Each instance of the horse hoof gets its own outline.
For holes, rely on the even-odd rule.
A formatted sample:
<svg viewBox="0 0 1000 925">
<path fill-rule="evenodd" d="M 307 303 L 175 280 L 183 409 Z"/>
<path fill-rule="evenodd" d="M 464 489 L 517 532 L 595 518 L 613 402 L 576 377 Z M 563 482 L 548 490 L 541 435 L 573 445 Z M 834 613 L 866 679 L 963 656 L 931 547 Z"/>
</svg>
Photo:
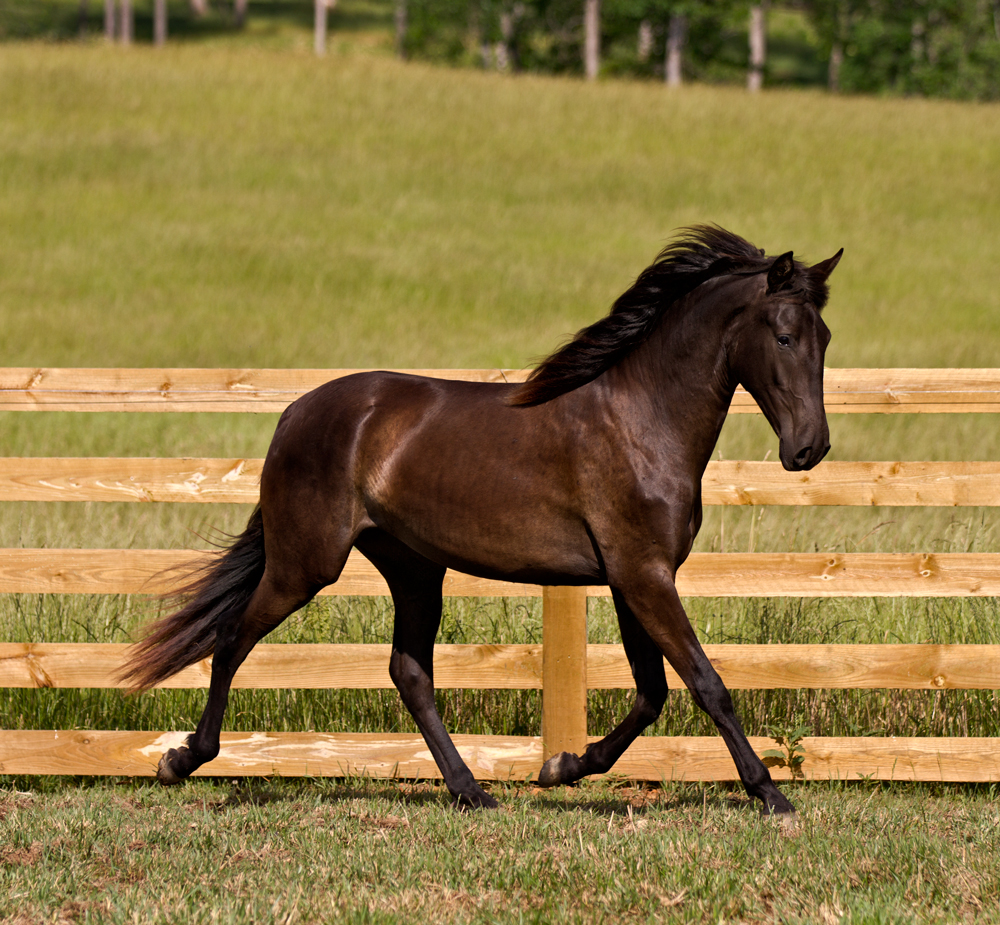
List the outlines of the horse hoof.
<svg viewBox="0 0 1000 925">
<path fill-rule="evenodd" d="M 573 783 L 582 777 L 581 759 L 577 755 L 566 752 L 562 752 L 547 760 L 541 769 L 536 784 L 544 788 Z"/>
<path fill-rule="evenodd" d="M 162 785 L 167 786 L 178 784 L 183 779 L 175 773 L 170 765 L 171 758 L 177 755 L 176 749 L 171 749 L 161 757 L 158 764 L 156 777 Z"/>
<path fill-rule="evenodd" d="M 781 828 L 782 832 L 789 835 L 797 834 L 799 830 L 799 823 L 797 814 L 793 808 L 787 811 L 779 811 L 773 808 L 764 807 L 761 811 L 761 817 L 772 821 Z"/>
<path fill-rule="evenodd" d="M 480 788 L 476 788 L 472 793 L 459 795 L 453 805 L 458 811 L 463 812 L 481 809 L 495 809 L 499 807 L 499 802 Z"/>
</svg>

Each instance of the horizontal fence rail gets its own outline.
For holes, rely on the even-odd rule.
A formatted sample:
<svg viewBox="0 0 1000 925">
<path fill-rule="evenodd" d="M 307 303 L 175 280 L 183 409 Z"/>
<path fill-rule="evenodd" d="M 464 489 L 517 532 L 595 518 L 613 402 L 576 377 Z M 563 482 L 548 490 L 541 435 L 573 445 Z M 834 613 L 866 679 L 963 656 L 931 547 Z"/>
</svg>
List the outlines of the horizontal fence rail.
<svg viewBox="0 0 1000 925">
<path fill-rule="evenodd" d="M 160 369 L 106 369 L 0 368 L 0 411 L 91 411 L 280 412 L 299 396 L 333 379 L 368 370 Z M 828 369 L 825 373 L 825 400 L 828 413 L 959 413 L 1000 411 L 1000 369 L 917 369 Z M 518 382 L 526 379 L 526 370 L 436 370 L 396 370 L 402 372 L 448 379 L 482 382 Z M 756 402 L 742 389 L 737 389 L 730 413 L 759 413 Z"/>
<path fill-rule="evenodd" d="M 421 736 L 412 734 L 222 733 L 220 756 L 195 772 L 195 776 L 330 776 L 365 775 L 384 778 L 440 778 L 439 772 Z M 794 769 L 774 758 L 764 757 L 774 779 L 929 781 L 994 782 L 1000 780 L 1000 740 L 993 738 L 929 738 L 805 737 L 799 743 L 804 751 L 801 765 Z M 184 742 L 186 732 L 165 732 L 20 730 L 3 732 L 0 768 L 2 774 L 153 776 L 161 753 Z M 732 780 L 736 777 L 731 757 L 720 737 L 640 737 L 616 763 L 614 773 L 631 779 L 657 781 Z M 478 780 L 526 780 L 536 775 L 546 753 L 541 737 L 492 736 L 455 734 L 453 743 Z M 750 735 L 749 744 L 758 754 L 774 748 L 774 739 Z"/>
<path fill-rule="evenodd" d="M 830 461 L 809 472 L 786 472 L 779 462 L 711 461 L 702 480 L 702 500 L 705 505 L 912 506 L 1000 506 L 1000 462 L 872 462 Z M 263 459 L 169 458 L 53 458 L 16 457 L 0 459 L 0 501 L 56 501 L 257 503 Z"/>
<path fill-rule="evenodd" d="M 703 647 L 728 688 L 735 690 L 809 689 L 986 690 L 1000 689 L 1000 645 L 893 644 L 851 645 L 825 644 L 779 645 L 720 644 Z M 234 677 L 233 689 L 392 689 L 388 668 L 391 647 L 387 644 L 258 644 Z M 82 643 L 0 643 L 0 688 L 122 688 L 126 686 L 117 676 L 128 647 L 122 644 Z M 442 644 L 435 647 L 435 687 L 443 689 L 543 689 L 543 646 L 528 644 Z M 592 644 L 585 646 L 587 690 L 633 689 L 634 683 L 621 645 Z M 158 686 L 165 689 L 196 689 L 209 687 L 211 658 L 191 665 Z M 685 685 L 669 665 L 663 663 L 669 687 L 680 690 Z"/>
<path fill-rule="evenodd" d="M 1000 596 L 1000 553 L 693 553 L 677 572 L 676 585 L 681 597 L 975 597 Z M 34 549 L 0 548 L 0 593 L 115 594 L 162 594 L 173 590 L 191 569 L 211 560 L 215 553 L 183 550 L 90 549 Z M 481 578 L 448 569 L 443 583 L 445 597 L 541 597 L 543 586 Z M 353 550 L 337 583 L 319 591 L 320 595 L 385 596 L 390 593 L 381 574 L 359 553 Z M 596 584 L 581 590 L 589 597 L 610 597 L 609 587 Z"/>
<path fill-rule="evenodd" d="M 435 683 L 442 688 L 542 690 L 542 737 L 455 735 L 456 744 L 479 779 L 523 779 L 536 774 L 547 755 L 586 746 L 586 691 L 634 688 L 622 647 L 586 644 L 586 599 L 610 594 L 606 587 L 548 588 L 490 580 L 448 571 L 443 591 L 450 596 L 543 597 L 543 645 L 441 645 L 435 651 Z M 687 597 L 1000 596 L 1000 554 L 709 553 L 692 555 L 677 574 L 678 590 Z M 0 369 L 0 411 L 278 412 L 310 389 L 355 370 Z M 1000 690 L 1000 646 L 938 645 L 719 645 L 705 648 L 727 685 L 734 689 L 821 689 Z M 703 502 L 712 505 L 998 506 L 1000 501 L 1000 462 L 827 462 L 810 473 L 788 473 L 776 462 L 713 461 L 703 480 Z M 0 458 L 0 501 L 256 503 L 262 464 L 260 459 Z M 307 775 L 440 776 L 422 739 L 411 734 L 226 733 L 220 757 L 197 773 L 212 775 Z M 1000 740 L 989 738 L 804 738 L 801 765 L 766 757 L 774 777 L 1000 781 Z M 159 594 L 173 589 L 182 575 L 214 554 L 187 550 L 0 549 L 0 594 Z M 826 370 L 826 410 L 836 413 L 960 413 L 1000 411 L 1000 370 Z M 184 732 L 0 730 L 0 773 L 151 775 L 163 750 L 184 740 Z M 388 645 L 263 645 L 256 648 L 235 678 L 234 688 L 388 689 Z M 0 686 L 8 688 L 116 688 L 125 647 L 111 644 L 0 643 Z M 732 780 L 736 771 L 721 738 L 643 736 L 615 766 L 615 773 L 639 779 Z M 373 566 L 354 552 L 339 581 L 322 594 L 387 595 L 389 590 Z M 421 374 L 479 382 L 523 382 L 524 370 L 413 370 Z M 166 682 L 164 688 L 204 688 L 212 663 L 205 659 Z M 731 412 L 758 413 L 751 396 L 739 389 Z M 756 751 L 775 750 L 776 740 L 750 737 Z M 666 665 L 668 684 L 684 686 Z"/>
</svg>

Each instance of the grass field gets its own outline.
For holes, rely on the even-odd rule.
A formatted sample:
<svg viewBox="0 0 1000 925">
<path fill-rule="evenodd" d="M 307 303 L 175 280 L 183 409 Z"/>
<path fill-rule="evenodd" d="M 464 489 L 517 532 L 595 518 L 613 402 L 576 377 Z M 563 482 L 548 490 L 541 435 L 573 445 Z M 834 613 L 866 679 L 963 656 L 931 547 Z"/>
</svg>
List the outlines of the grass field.
<svg viewBox="0 0 1000 925">
<path fill-rule="evenodd" d="M 790 248 L 815 261 L 844 246 L 847 256 L 832 280 L 830 366 L 1000 366 L 1000 184 L 1000 107 L 775 91 L 752 99 L 739 90 L 551 80 L 448 71 L 393 61 L 378 31 L 346 32 L 323 61 L 312 58 L 304 29 L 238 46 L 221 38 L 164 49 L 7 42 L 0 53 L 0 308 L 3 366 L 523 367 L 604 311 L 680 225 L 715 220 L 776 253 Z M 998 802 L 991 788 L 793 787 L 805 821 L 798 839 L 760 828 L 748 806 L 717 788 L 668 788 L 644 795 L 599 784 L 544 797 L 514 788 L 502 813 L 472 819 L 447 813 L 440 791 L 366 783 L 277 782 L 244 790 L 206 781 L 170 793 L 128 783 L 10 780 L 0 804 L 0 921 L 524 921 L 642 920 L 856 922 L 996 920 Z M 995 601 L 705 601 L 690 602 L 699 633 L 706 641 L 1000 642 Z M 834 509 L 710 512 L 700 549 L 1000 550 L 993 510 Z M 0 415 L 4 455 L 263 455 L 274 416 L 6 414 Z M 748 731 L 808 723 L 816 734 L 998 734 L 995 693 L 769 692 L 738 696 Z M 209 523 L 233 531 L 248 512 L 233 505 L 4 504 L 0 509 L 0 546 L 189 547 Z M 991 416 L 832 417 L 835 459 L 998 459 L 1000 432 Z M 97 691 L 13 691 L 0 694 L 5 726 L 43 728 L 191 728 L 204 695 L 162 692 L 132 701 Z M 393 692 L 237 692 L 229 728 L 411 730 Z M 0 602 L 0 635 L 9 640 L 125 640 L 147 613 L 141 599 L 6 596 Z M 392 611 L 378 599 L 316 603 L 276 634 L 279 641 L 386 641 Z M 538 733 L 538 694 L 442 693 L 446 723 L 460 732 Z M 446 609 L 442 641 L 537 641 L 539 606 L 455 600 Z M 761 459 L 776 443 L 761 422 L 744 418 L 726 425 L 720 455 Z M 707 731 L 686 694 L 672 694 L 658 734 Z M 591 695 L 591 730 L 602 731 L 626 708 L 620 694 Z M 608 609 L 592 605 L 591 641 L 617 640 Z"/>
<path fill-rule="evenodd" d="M 804 925 L 987 922 L 1000 921 L 1000 877 L 995 863 L 1000 842 L 1000 804 L 994 791 L 972 788 L 790 787 L 800 807 L 800 832 L 791 838 L 777 825 L 759 819 L 743 797 L 723 789 L 678 785 L 657 791 L 596 784 L 552 793 L 500 787 L 501 810 L 469 816 L 450 811 L 440 793 L 423 785 L 402 786 L 358 780 L 334 784 L 281 782 L 245 786 L 199 781 L 179 791 L 124 783 L 0 795 L 0 814 L 6 837 L 0 849 L 0 914 L 5 922 L 294 923 L 427 923 L 778 922 Z"/>
</svg>

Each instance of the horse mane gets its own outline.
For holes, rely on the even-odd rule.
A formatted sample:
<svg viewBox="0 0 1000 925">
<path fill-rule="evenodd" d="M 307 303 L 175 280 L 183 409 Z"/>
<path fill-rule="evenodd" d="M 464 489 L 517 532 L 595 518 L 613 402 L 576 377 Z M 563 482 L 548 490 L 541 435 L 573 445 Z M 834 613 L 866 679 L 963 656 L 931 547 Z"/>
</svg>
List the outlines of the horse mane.
<svg viewBox="0 0 1000 925">
<path fill-rule="evenodd" d="M 767 271 L 775 260 L 743 238 L 716 225 L 696 225 L 681 230 L 680 236 L 661 251 L 654 262 L 640 273 L 635 283 L 615 301 L 608 315 L 578 332 L 571 340 L 540 363 L 507 400 L 512 406 L 531 406 L 541 404 L 584 385 L 616 365 L 650 336 L 670 307 L 705 281 L 725 275 L 751 275 Z M 820 309 L 827 303 L 828 291 L 825 282 L 814 278 L 803 265 L 795 262 L 795 275 L 785 288 L 807 297 Z"/>
</svg>

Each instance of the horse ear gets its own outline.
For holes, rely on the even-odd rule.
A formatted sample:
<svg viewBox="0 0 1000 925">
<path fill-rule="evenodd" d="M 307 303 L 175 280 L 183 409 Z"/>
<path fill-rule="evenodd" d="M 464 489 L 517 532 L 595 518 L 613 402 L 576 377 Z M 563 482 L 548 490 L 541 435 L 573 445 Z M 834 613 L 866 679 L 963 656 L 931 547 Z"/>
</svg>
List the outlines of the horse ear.
<svg viewBox="0 0 1000 925">
<path fill-rule="evenodd" d="M 789 251 L 775 259 L 767 275 L 767 294 L 775 292 L 792 279 L 795 271 L 793 256 L 793 252 Z"/>
<path fill-rule="evenodd" d="M 844 252 L 842 247 L 837 253 L 830 258 L 820 262 L 809 268 L 809 273 L 813 278 L 825 283 L 838 264 Z"/>
</svg>

